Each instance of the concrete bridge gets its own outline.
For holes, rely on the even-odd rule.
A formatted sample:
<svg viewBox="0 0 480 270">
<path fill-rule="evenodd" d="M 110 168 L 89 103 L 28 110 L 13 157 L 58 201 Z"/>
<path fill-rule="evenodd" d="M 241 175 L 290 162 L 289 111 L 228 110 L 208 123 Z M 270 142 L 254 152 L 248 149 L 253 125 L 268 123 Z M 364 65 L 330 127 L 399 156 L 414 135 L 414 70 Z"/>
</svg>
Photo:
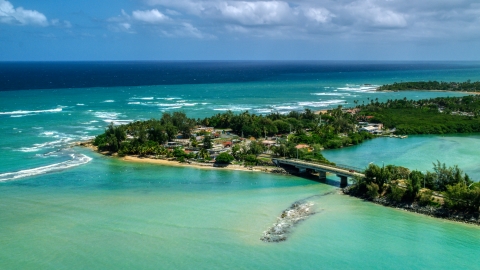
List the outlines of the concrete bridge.
<svg viewBox="0 0 480 270">
<path fill-rule="evenodd" d="M 271 160 L 277 165 L 290 165 L 296 167 L 300 173 L 306 172 L 307 169 L 318 172 L 319 174 L 319 179 L 324 180 L 326 179 L 326 172 L 330 173 L 335 174 L 340 178 L 340 186 L 344 187 L 348 185 L 348 177 L 365 177 L 365 175 L 359 172 L 361 169 L 348 166 L 336 166 L 306 161 L 295 159 L 275 158 Z"/>
</svg>

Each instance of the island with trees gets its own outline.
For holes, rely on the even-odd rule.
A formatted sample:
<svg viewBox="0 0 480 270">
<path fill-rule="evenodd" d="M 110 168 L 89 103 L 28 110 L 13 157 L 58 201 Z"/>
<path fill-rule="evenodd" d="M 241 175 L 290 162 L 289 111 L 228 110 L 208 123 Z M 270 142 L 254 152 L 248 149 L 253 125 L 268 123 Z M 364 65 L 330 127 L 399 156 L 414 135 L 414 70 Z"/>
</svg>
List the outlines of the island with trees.
<svg viewBox="0 0 480 270">
<path fill-rule="evenodd" d="M 407 82 L 403 82 L 383 85 L 377 88 L 377 90 L 382 91 L 400 91 L 423 90 L 451 91 L 477 92 L 480 92 L 480 81 L 472 82 L 468 80 L 464 82 L 451 82 L 425 81 Z"/>
<path fill-rule="evenodd" d="M 287 114 L 272 113 L 265 115 L 252 114 L 247 111 L 237 114 L 230 111 L 201 119 L 188 118 L 184 112 L 163 113 L 160 118 L 133 122 L 117 126 L 112 123 L 92 141 L 92 145 L 101 153 L 120 157 L 137 157 L 143 160 L 167 160 L 186 164 L 230 168 L 234 166 L 246 168 L 259 167 L 261 171 L 280 173 L 289 173 L 285 169 L 279 168 L 272 162 L 272 158 L 291 158 L 330 165 L 336 165 L 322 155 L 322 149 L 332 149 L 356 145 L 379 136 L 400 137 L 411 134 L 435 134 L 480 132 L 480 94 L 470 96 L 426 99 L 417 101 L 404 99 L 381 102 L 376 99 L 366 103 L 358 104 L 353 108 L 344 108 L 340 106 L 334 109 L 318 112 L 307 109 L 303 111 L 293 111 Z M 459 220 L 473 219 L 478 223 L 478 211 L 480 196 L 480 184 L 472 182 L 468 175 L 463 175 L 458 167 L 448 168 L 441 164 L 435 164 L 433 173 L 424 174 L 392 165 L 380 168 L 375 165 L 369 165 L 365 172 L 365 178 L 356 180 L 355 184 L 346 189 L 346 193 L 384 204 L 441 217 L 452 217 L 456 212 L 461 213 Z"/>
</svg>

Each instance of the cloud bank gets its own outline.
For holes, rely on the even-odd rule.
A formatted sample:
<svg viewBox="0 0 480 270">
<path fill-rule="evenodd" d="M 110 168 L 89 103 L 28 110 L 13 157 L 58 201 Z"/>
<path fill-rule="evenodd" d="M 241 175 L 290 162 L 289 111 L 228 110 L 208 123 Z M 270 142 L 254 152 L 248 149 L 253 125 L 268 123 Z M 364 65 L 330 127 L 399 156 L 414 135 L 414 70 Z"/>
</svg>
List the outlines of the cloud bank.
<svg viewBox="0 0 480 270">
<path fill-rule="evenodd" d="M 30 25 L 46 26 L 49 24 L 47 19 L 45 15 L 35 10 L 29 10 L 22 8 L 24 7 L 19 7 L 15 8 L 9 1 L 4 0 L 0 0 L 0 22 L 9 24 Z"/>
</svg>

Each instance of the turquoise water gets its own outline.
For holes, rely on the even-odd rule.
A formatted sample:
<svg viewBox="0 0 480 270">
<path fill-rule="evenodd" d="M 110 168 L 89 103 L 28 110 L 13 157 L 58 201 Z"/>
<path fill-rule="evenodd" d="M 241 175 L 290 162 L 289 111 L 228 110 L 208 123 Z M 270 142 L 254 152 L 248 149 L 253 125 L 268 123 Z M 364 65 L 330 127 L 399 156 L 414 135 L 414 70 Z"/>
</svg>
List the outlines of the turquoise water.
<svg viewBox="0 0 480 270">
<path fill-rule="evenodd" d="M 478 227 L 445 221 L 375 205 L 339 194 L 311 197 L 337 190 L 338 178 L 329 175 L 329 185 L 301 178 L 258 173 L 170 167 L 124 162 L 96 154 L 87 149 L 69 146 L 72 142 L 89 138 L 100 133 L 109 122 L 122 123 L 140 119 L 159 118 L 164 111 L 184 110 L 190 117 L 203 117 L 229 109 L 236 111 L 247 109 L 255 113 L 281 112 L 302 108 L 324 109 L 371 99 L 418 98 L 463 94 L 429 92 L 377 93 L 363 83 L 379 84 L 415 78 L 424 79 L 438 79 L 438 73 L 446 80 L 480 77 L 477 69 L 412 70 L 313 74 L 291 74 L 279 79 L 240 82 L 117 87 L 0 91 L 0 219 L 0 269 L 90 268 L 97 269 L 138 268 L 155 269 L 190 268 L 211 269 L 237 268 L 284 269 L 340 268 L 353 269 L 459 269 L 478 269 L 477 260 L 480 254 L 480 231 Z M 392 163 L 422 170 L 429 169 L 437 159 L 448 164 L 457 164 L 476 180 L 480 179 L 478 148 L 480 135 L 446 136 L 411 136 L 405 140 L 385 138 L 373 140 L 359 146 L 324 152 L 326 157 L 336 162 L 362 167 L 370 163 Z M 259 238 L 293 202 L 305 199 L 313 203 L 317 213 L 297 226 L 285 243 L 263 243 Z"/>
<path fill-rule="evenodd" d="M 383 137 L 368 141 L 360 145 L 334 150 L 327 150 L 323 152 L 324 156 L 337 163 L 346 164 L 364 169 L 371 162 L 378 165 L 386 164 L 393 164 L 423 171 L 433 171 L 433 163 L 441 162 L 449 166 L 458 165 L 461 169 L 472 177 L 475 181 L 480 181 L 480 157 L 478 150 L 480 147 L 480 134 L 463 134 L 459 135 L 422 135 L 410 136 L 405 139 Z"/>
</svg>

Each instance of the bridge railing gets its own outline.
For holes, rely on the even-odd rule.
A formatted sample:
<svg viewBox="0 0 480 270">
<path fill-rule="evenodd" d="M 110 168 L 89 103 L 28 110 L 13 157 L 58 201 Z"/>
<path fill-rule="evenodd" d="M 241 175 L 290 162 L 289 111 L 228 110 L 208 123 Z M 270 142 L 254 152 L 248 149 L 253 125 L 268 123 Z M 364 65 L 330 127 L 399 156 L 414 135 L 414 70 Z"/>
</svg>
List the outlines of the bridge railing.
<svg viewBox="0 0 480 270">
<path fill-rule="evenodd" d="M 337 164 L 333 165 L 329 163 L 318 161 L 311 161 L 296 159 L 283 159 L 286 160 L 296 161 L 308 163 L 317 164 L 334 168 L 336 168 L 349 171 L 351 172 L 362 173 L 363 175 L 364 171 L 365 170 L 358 167 L 357 167 L 341 164 Z"/>
</svg>

